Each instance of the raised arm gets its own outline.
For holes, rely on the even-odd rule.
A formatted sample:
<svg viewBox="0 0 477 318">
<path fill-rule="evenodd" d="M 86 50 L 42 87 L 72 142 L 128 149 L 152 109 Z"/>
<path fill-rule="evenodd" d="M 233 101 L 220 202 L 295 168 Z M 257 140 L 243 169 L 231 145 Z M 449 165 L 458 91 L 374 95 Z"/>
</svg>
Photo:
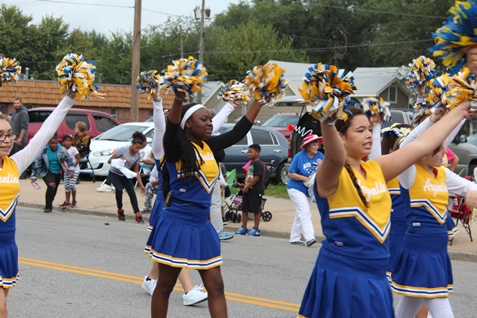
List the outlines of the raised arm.
<svg viewBox="0 0 477 318">
<path fill-rule="evenodd" d="M 44 147 L 55 133 L 71 107 L 75 104 L 75 92 L 69 91 L 68 95 L 63 98 L 53 112 L 48 117 L 42 125 L 40 129 L 25 148 L 10 157 L 17 163 L 20 174 L 31 164 L 40 153 Z"/>
<path fill-rule="evenodd" d="M 165 118 L 163 108 L 163 102 L 159 92 L 152 95 L 153 99 L 153 109 L 154 131 L 152 147 L 152 151 L 155 158 L 159 159 L 164 156 L 164 152 L 163 141 L 165 130 Z"/>
<path fill-rule="evenodd" d="M 239 102 L 233 101 L 231 103 L 227 102 L 223 107 L 212 119 L 213 128 L 212 135 L 214 135 L 218 130 L 225 122 L 227 118 L 235 109 L 239 104 Z"/>
<path fill-rule="evenodd" d="M 429 154 L 444 142 L 445 139 L 452 131 L 464 118 L 476 115 L 469 111 L 470 103 L 468 102 L 464 102 L 447 114 L 445 120 L 441 120 L 425 131 L 412 142 L 392 153 L 375 159 L 381 166 L 384 176 L 387 181 L 392 179 L 397 176 L 419 160 L 421 158 Z"/>
<path fill-rule="evenodd" d="M 329 124 L 329 121 L 324 121 L 321 126 L 322 131 L 324 148 L 327 150 L 323 160 L 319 166 L 316 175 L 316 183 L 318 195 L 321 197 L 329 197 L 337 190 L 339 177 L 346 162 L 347 154 L 343 142 L 338 133 L 335 127 Z"/>
</svg>

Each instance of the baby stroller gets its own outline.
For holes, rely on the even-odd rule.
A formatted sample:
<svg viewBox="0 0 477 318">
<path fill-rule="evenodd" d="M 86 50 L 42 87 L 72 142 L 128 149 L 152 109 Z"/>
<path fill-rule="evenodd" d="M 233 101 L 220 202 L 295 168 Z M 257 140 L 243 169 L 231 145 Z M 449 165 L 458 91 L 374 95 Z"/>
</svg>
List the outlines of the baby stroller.
<svg viewBox="0 0 477 318">
<path fill-rule="evenodd" d="M 242 191 L 244 184 L 235 182 L 233 186 L 240 189 L 237 193 L 233 193 L 229 198 L 225 200 L 226 210 L 227 210 L 224 215 L 225 219 L 234 223 L 240 223 L 242 219 L 242 215 L 238 212 L 242 211 L 242 197 L 243 193 Z M 270 221 L 272 218 L 272 213 L 269 211 L 263 211 L 265 204 L 267 199 L 262 197 L 260 209 L 261 218 L 266 222 Z"/>
</svg>

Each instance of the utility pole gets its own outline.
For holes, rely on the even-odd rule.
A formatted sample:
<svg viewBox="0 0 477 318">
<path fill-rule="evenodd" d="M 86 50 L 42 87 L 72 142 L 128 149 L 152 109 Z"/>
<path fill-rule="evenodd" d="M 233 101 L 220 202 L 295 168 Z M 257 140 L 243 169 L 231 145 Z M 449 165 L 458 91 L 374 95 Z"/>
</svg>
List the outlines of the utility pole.
<svg viewBox="0 0 477 318">
<path fill-rule="evenodd" d="M 199 34 L 200 32 L 199 47 L 199 60 L 202 64 L 204 61 L 203 62 L 204 48 L 204 24 L 205 4 L 205 0 L 202 0 L 200 19 L 200 29 Z M 202 103 L 202 91 L 199 91 L 197 95 L 197 103 Z"/>
<path fill-rule="evenodd" d="M 136 79 L 139 74 L 140 70 L 140 52 L 141 30 L 141 14 L 142 0 L 135 0 L 134 21 L 133 34 L 132 57 L 131 80 L 131 116 L 130 121 L 139 121 L 139 117 L 138 115 L 139 109 L 139 97 L 138 92 L 136 89 Z"/>
<path fill-rule="evenodd" d="M 183 33 L 182 28 L 183 27 L 179 26 L 180 30 L 180 57 L 182 60 L 183 56 Z"/>
</svg>

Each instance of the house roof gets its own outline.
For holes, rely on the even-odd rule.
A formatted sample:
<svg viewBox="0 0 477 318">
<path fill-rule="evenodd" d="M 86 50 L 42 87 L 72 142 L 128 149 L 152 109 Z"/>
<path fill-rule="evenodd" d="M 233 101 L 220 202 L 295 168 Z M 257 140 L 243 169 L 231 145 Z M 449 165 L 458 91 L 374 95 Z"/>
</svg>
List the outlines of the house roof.
<svg viewBox="0 0 477 318">
<path fill-rule="evenodd" d="M 223 83 L 224 82 L 218 81 L 208 81 L 203 84 L 202 91 L 202 103 L 205 104 L 211 99 L 213 98 L 217 99 L 217 95 L 220 88 Z"/>
<path fill-rule="evenodd" d="M 0 103 L 11 104 L 16 97 L 21 98 L 23 104 L 27 105 L 46 106 L 57 105 L 64 96 L 59 92 L 60 87 L 57 81 L 22 80 L 18 80 L 15 85 L 3 85 L 0 89 Z M 90 100 L 86 101 L 76 101 L 74 105 L 86 108 L 90 107 L 125 108 L 131 108 L 131 86 L 106 84 L 99 84 L 100 88 L 99 92 L 106 95 L 102 98 L 98 97 L 92 94 Z M 167 95 L 164 89 L 162 90 L 163 104 L 164 108 L 171 108 L 175 95 L 170 91 Z M 139 108 L 152 108 L 152 102 L 147 100 L 146 94 L 139 94 Z"/>
<path fill-rule="evenodd" d="M 305 74 L 309 68 L 317 63 L 305 63 L 289 62 L 283 61 L 271 60 L 267 63 L 274 63 L 285 70 L 284 78 L 288 83 L 291 89 L 296 95 L 300 95 L 298 89 L 301 85 Z"/>
<path fill-rule="evenodd" d="M 402 88 L 405 93 L 410 96 L 410 92 L 400 81 L 403 71 L 402 67 L 359 67 L 352 71 L 357 89 L 353 96 L 358 97 L 378 96 L 382 92 L 391 85 L 395 83 Z"/>
</svg>

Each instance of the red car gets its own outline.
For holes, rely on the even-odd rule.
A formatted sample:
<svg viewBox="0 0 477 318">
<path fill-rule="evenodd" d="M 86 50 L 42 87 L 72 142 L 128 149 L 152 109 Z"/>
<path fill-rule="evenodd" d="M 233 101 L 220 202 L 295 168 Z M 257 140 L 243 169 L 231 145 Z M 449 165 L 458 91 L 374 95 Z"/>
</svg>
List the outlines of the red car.
<svg viewBox="0 0 477 318">
<path fill-rule="evenodd" d="M 61 141 L 64 135 L 67 134 L 74 135 L 74 129 L 76 122 L 81 121 L 86 122 L 86 131 L 91 138 L 93 138 L 114 127 L 120 124 L 115 118 L 108 114 L 100 111 L 73 108 L 68 111 L 66 117 L 60 125 L 57 131 L 58 138 Z M 50 107 L 32 108 L 28 110 L 29 115 L 28 138 L 28 143 L 33 136 L 37 133 L 42 124 L 55 108 Z"/>
<path fill-rule="evenodd" d="M 274 130 L 284 135 L 287 140 L 290 140 L 291 135 L 300 118 L 300 113 L 279 113 L 274 115 L 264 122 L 261 126 L 270 129 Z"/>
</svg>

